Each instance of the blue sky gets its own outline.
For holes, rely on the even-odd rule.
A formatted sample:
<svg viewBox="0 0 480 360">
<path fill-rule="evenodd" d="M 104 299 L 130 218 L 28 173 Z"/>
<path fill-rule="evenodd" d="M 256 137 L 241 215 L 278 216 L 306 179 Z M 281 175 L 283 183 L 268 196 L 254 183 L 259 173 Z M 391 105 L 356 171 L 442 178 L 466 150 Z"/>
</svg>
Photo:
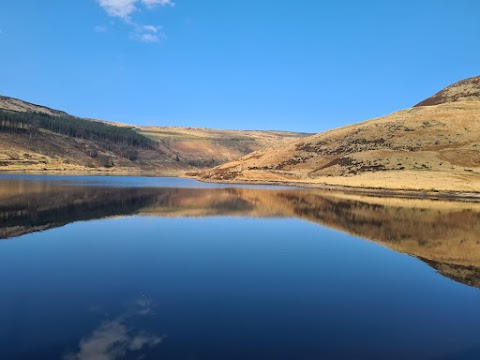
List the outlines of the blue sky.
<svg viewBox="0 0 480 360">
<path fill-rule="evenodd" d="M 402 1 L 274 0 L 241 1 L 227 0 L 42 0 L 5 1 L 0 1 L 0 94 L 64 110 L 75 115 L 143 125 L 170 125 L 232 129 L 276 129 L 317 132 L 387 114 L 413 105 L 455 81 L 480 74 L 480 0 L 406 0 Z"/>
</svg>

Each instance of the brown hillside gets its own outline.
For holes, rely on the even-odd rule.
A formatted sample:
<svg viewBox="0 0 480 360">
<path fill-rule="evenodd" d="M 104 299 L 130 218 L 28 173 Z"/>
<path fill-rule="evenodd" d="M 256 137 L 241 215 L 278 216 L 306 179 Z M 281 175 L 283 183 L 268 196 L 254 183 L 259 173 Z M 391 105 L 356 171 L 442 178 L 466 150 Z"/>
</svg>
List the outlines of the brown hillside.
<svg viewBox="0 0 480 360">
<path fill-rule="evenodd" d="M 285 144 L 299 138 L 310 136 L 312 134 L 277 131 L 227 130 L 221 130 L 201 128 L 163 127 L 139 127 L 134 129 L 144 135 L 158 142 L 164 146 L 179 160 L 195 167 L 212 167 L 233 160 L 257 150 L 275 145 Z"/>
<path fill-rule="evenodd" d="M 61 111 L 52 109 L 44 106 L 38 105 L 21 100 L 4 96 L 0 96 L 0 109 L 21 112 L 35 112 L 44 113 L 50 115 L 60 115 L 64 116 L 69 115 L 65 112 Z"/>
<path fill-rule="evenodd" d="M 190 168 L 183 164 L 179 164 L 160 148 L 154 150 L 132 149 L 109 143 L 104 143 L 88 140 L 75 138 L 50 132 L 42 129 L 34 137 L 27 134 L 13 134 L 0 132 L 0 171 L 29 172 L 65 172 L 94 173 L 98 172 L 122 174 L 135 173 L 169 173 L 173 171 L 180 171 Z M 126 151 L 134 151 L 135 157 L 129 159 Z"/>
<path fill-rule="evenodd" d="M 46 129 L 14 131 L 3 130 L 0 126 L 0 171 L 27 171 L 84 172 L 135 173 L 166 174 L 172 175 L 199 168 L 207 168 L 227 162 L 259 149 L 310 135 L 310 134 L 270 131 L 242 131 L 164 127 L 139 127 L 103 121 L 73 117 L 65 112 L 7 97 L 0 97 L 0 109 L 18 113 L 40 113 L 55 117 L 67 117 L 76 121 L 91 121 L 132 130 L 154 141 L 156 145 L 153 149 L 134 148 L 113 143 L 100 138 L 87 139 L 59 134 Z"/>
<path fill-rule="evenodd" d="M 397 112 L 387 116 L 329 131 L 282 146 L 277 146 L 250 154 L 236 161 L 225 164 L 203 174 L 203 178 L 218 181 L 260 181 L 323 184 L 395 189 L 480 191 L 480 98 L 469 95 L 469 101 L 460 101 L 461 97 L 457 94 L 452 102 L 429 106 L 421 106 Z M 475 80 L 469 80 L 467 84 L 475 84 Z"/>
</svg>

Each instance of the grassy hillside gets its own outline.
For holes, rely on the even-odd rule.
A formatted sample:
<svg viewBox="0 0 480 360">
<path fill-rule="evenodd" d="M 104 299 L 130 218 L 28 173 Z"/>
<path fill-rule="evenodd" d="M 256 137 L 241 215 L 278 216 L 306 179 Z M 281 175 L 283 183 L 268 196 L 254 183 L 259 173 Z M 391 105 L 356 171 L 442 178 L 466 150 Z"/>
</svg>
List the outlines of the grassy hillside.
<svg viewBox="0 0 480 360">
<path fill-rule="evenodd" d="M 425 106 L 429 106 L 442 104 L 455 102 L 474 101 L 479 101 L 480 97 L 480 76 L 463 80 L 456 83 L 442 90 L 433 96 L 419 103 L 414 107 Z"/>
<path fill-rule="evenodd" d="M 31 103 L 22 100 L 4 96 L 0 96 L 0 109 L 13 111 L 20 112 L 33 112 L 45 114 L 49 115 L 70 116 L 65 112 L 61 111 L 52 109 L 44 106 Z"/>
<path fill-rule="evenodd" d="M 225 164 L 202 174 L 203 179 L 226 181 L 271 181 L 294 182 L 394 189 L 480 191 L 480 76 L 457 83 L 422 103 L 430 106 L 418 106 L 383 117 L 329 131 L 296 141 L 285 146 L 281 145 L 255 152 L 236 161 Z"/>
<path fill-rule="evenodd" d="M 279 131 L 225 130 L 172 127 L 139 127 L 134 129 L 144 135 L 162 144 L 172 152 L 179 160 L 195 167 L 212 167 L 238 158 L 244 155 L 260 149 L 279 144 L 285 144 L 293 140 L 311 135 L 306 133 L 283 132 Z"/>
<path fill-rule="evenodd" d="M 75 172 L 96 171 L 116 172 L 178 170 L 186 168 L 185 164 L 180 164 L 167 155 L 156 142 L 126 127 L 120 127 L 100 122 L 91 121 L 66 115 L 35 112 L 21 112 L 0 110 L 0 171 L 71 171 Z"/>
<path fill-rule="evenodd" d="M 227 131 L 207 129 L 175 128 L 145 128 L 75 117 L 64 112 L 6 97 L 0 97 L 0 171 L 104 172 L 122 173 L 178 174 L 189 170 L 210 167 L 233 160 L 250 152 L 295 138 L 304 137 L 309 134 L 268 131 Z"/>
</svg>

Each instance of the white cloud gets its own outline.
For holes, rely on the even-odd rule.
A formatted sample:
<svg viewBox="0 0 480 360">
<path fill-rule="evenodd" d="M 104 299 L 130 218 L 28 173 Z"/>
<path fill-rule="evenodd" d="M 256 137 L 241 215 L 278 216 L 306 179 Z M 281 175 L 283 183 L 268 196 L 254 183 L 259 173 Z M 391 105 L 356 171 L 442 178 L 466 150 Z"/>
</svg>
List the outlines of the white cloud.
<svg viewBox="0 0 480 360">
<path fill-rule="evenodd" d="M 166 38 L 166 36 L 162 31 L 162 26 L 146 25 L 141 26 L 137 25 L 132 33 L 130 37 L 135 40 L 147 43 L 155 43 L 160 41 Z"/>
<path fill-rule="evenodd" d="M 135 5 L 138 0 L 97 0 L 100 6 L 106 11 L 109 16 L 122 18 L 122 19 L 127 21 L 130 19 L 130 15 L 137 9 Z"/>
<path fill-rule="evenodd" d="M 166 37 L 162 34 L 141 33 L 133 33 L 131 36 L 132 39 L 140 41 L 146 43 L 156 43 L 160 41 Z"/>
<path fill-rule="evenodd" d="M 144 34 L 139 34 L 138 39 L 143 42 L 148 43 L 155 43 L 160 41 L 161 39 L 161 37 L 157 35 L 153 34 L 149 34 L 148 33 Z"/>
<path fill-rule="evenodd" d="M 163 27 L 151 25 L 144 25 L 143 28 L 144 31 L 147 32 L 155 33 L 155 34 L 159 32 L 162 28 Z"/>
<path fill-rule="evenodd" d="M 158 42 L 166 37 L 162 31 L 160 26 L 150 25 L 142 25 L 132 20 L 132 15 L 142 6 L 148 10 L 150 10 L 157 6 L 165 7 L 168 6 L 173 7 L 176 3 L 172 0 L 97 0 L 98 4 L 104 9 L 109 16 L 120 18 L 126 23 L 133 27 L 130 38 L 147 43 L 154 43 Z M 107 28 L 101 27 L 95 27 L 95 31 L 100 32 L 105 32 Z"/>
<path fill-rule="evenodd" d="M 141 4 L 150 10 L 156 6 L 175 6 L 175 3 L 171 0 L 97 0 L 98 4 L 106 11 L 108 15 L 114 17 L 118 17 L 126 21 L 130 21 L 130 17 L 134 12 L 138 10 L 138 4 Z"/>
<path fill-rule="evenodd" d="M 175 4 L 173 1 L 169 0 L 141 0 L 141 1 L 147 8 L 151 8 L 157 6 L 157 5 L 164 6 L 175 6 Z"/>
</svg>

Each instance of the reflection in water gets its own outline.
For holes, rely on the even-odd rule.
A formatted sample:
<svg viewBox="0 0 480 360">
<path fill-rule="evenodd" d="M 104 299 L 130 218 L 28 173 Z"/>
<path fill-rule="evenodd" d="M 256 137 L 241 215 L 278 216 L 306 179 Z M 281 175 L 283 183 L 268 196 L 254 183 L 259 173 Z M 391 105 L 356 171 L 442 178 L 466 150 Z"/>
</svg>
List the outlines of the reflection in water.
<svg viewBox="0 0 480 360">
<path fill-rule="evenodd" d="M 148 349 L 152 349 L 160 344 L 164 341 L 165 336 L 159 336 L 136 330 L 129 329 L 128 324 L 128 320 L 136 316 L 146 316 L 152 311 L 151 300 L 141 298 L 136 303 L 138 309 L 131 314 L 124 314 L 113 320 L 105 321 L 96 329 L 92 333 L 81 340 L 78 346 L 78 351 L 64 356 L 64 360 L 116 360 L 125 358 L 129 354 L 135 353 L 145 355 Z"/>
<path fill-rule="evenodd" d="M 0 359 L 126 360 L 133 359 L 207 359 L 211 360 L 290 359 L 478 359 L 479 291 L 436 275 L 425 263 L 458 282 L 479 287 L 480 251 L 480 205 L 440 201 L 387 199 L 306 189 L 252 188 L 169 188 L 121 185 L 117 179 L 108 184 L 93 183 L 88 179 L 75 181 L 4 179 L 0 179 L 0 238 L 7 239 L 37 231 L 42 233 L 0 242 Z M 400 252 L 416 256 L 420 261 L 315 224 L 319 224 L 364 238 Z M 77 221 L 81 222 L 50 231 L 45 231 Z M 105 218 L 109 221 L 85 221 Z"/>
<path fill-rule="evenodd" d="M 0 238 L 4 239 L 60 226 L 76 221 L 128 215 L 143 215 L 169 217 L 241 216 L 256 217 L 294 217 L 314 222 L 352 234 L 384 245 L 397 251 L 410 254 L 417 257 L 450 278 L 472 286 L 480 287 L 480 204 L 422 200 L 387 199 L 327 192 L 316 190 L 229 188 L 126 188 L 71 186 L 45 182 L 39 183 L 2 179 L 0 191 Z"/>
<path fill-rule="evenodd" d="M 65 360 L 90 360 L 94 359 L 105 360 L 114 360 L 124 358 L 128 352 L 138 352 L 158 345 L 163 341 L 162 337 L 141 333 L 134 335 L 130 335 L 126 325 L 118 320 L 108 322 L 104 323 L 89 336 L 81 340 L 78 353 L 65 355 Z"/>
</svg>

